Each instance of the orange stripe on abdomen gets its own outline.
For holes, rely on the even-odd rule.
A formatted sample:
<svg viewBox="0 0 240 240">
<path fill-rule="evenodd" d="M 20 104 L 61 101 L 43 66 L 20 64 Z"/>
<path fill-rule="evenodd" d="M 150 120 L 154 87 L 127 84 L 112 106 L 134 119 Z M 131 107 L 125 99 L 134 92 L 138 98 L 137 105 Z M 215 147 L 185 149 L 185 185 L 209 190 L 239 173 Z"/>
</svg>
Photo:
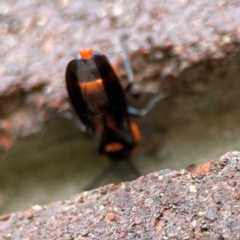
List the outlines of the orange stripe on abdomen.
<svg viewBox="0 0 240 240">
<path fill-rule="evenodd" d="M 118 142 L 111 142 L 113 143 L 109 143 L 105 145 L 104 149 L 105 153 L 110 153 L 117 152 L 123 149 L 124 148 L 123 144 L 122 144 Z"/>
<path fill-rule="evenodd" d="M 80 88 L 84 91 L 84 93 L 90 94 L 99 92 L 100 91 L 104 89 L 104 85 L 103 84 L 102 79 L 98 79 L 94 81 L 84 82 L 79 83 Z"/>
</svg>

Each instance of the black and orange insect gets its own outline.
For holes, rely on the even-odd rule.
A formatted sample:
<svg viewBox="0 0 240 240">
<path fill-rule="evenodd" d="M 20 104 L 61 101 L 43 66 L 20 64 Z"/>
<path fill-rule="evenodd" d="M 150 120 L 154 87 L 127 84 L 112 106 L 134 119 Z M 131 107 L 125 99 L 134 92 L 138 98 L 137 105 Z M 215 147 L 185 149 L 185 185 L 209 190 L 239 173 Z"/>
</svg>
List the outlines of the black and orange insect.
<svg viewBox="0 0 240 240">
<path fill-rule="evenodd" d="M 131 116 L 143 116 L 159 101 L 169 95 L 166 93 L 161 93 L 152 98 L 145 108 L 140 110 L 129 106 L 127 103 L 126 94 L 131 87 L 133 80 L 133 73 L 131 65 L 126 53 L 126 47 L 123 40 L 121 43 L 122 49 L 123 62 L 128 76 L 128 86 L 124 89 L 121 84 L 114 68 L 110 63 L 107 57 L 90 49 L 86 49 L 79 51 L 79 56 L 68 63 L 65 75 L 68 94 L 73 107 L 80 121 L 69 112 L 59 114 L 53 113 L 56 115 L 72 120 L 75 125 L 82 131 L 89 131 L 94 137 L 98 146 L 99 153 L 104 154 L 114 160 L 126 159 L 131 157 L 137 153 L 140 144 L 141 134 L 138 126 L 135 122 L 131 120 Z M 94 180 L 94 183 L 88 185 L 87 190 L 96 183 L 96 179 L 100 179 L 111 170 L 107 169 L 99 177 Z M 134 167 L 128 160 L 134 172 L 139 175 L 138 171 Z"/>
<path fill-rule="evenodd" d="M 82 130 L 84 127 L 93 134 L 99 144 L 98 150 L 101 154 L 105 154 L 112 159 L 124 159 L 135 155 L 139 147 L 141 135 L 139 128 L 136 123 L 131 120 L 130 116 L 144 115 L 149 111 L 156 102 L 166 96 L 166 94 L 162 94 L 151 100 L 146 109 L 138 110 L 128 106 L 126 99 L 125 92 L 114 69 L 105 55 L 95 52 L 91 49 L 87 49 L 79 51 L 79 59 L 75 59 L 69 62 L 66 71 L 66 83 L 68 94 L 74 109 L 84 126 L 80 126 Z M 129 80 L 129 86 L 126 88 L 129 89 L 132 82 L 132 75 L 133 77 L 131 66 L 127 57 L 125 57 L 125 65 L 128 72 Z"/>
<path fill-rule="evenodd" d="M 130 120 L 124 91 L 121 85 L 114 69 L 109 62 L 106 56 L 93 52 L 92 49 L 87 49 L 79 52 L 81 58 L 72 60 L 68 65 L 66 71 L 66 82 L 68 94 L 72 104 L 77 114 L 87 129 L 89 131 L 93 134 L 99 144 L 98 150 L 101 154 L 105 154 L 113 159 L 122 159 L 134 155 L 137 151 L 140 140 L 140 131 L 136 123 Z"/>
</svg>

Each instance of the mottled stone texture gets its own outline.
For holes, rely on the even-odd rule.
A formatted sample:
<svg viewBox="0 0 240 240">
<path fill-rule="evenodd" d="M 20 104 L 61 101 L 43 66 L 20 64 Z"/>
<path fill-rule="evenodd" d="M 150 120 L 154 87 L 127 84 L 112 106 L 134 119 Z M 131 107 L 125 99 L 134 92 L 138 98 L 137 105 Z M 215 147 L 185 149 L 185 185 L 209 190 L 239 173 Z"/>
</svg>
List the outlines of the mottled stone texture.
<svg viewBox="0 0 240 240">
<path fill-rule="evenodd" d="M 0 238 L 9 240 L 58 239 L 172 239 L 240 239 L 240 233 L 239 229 L 240 223 L 240 152 L 230 152 L 216 160 L 199 166 L 191 171 L 183 170 L 179 172 L 168 170 L 159 171 L 140 178 L 135 181 L 122 183 L 116 186 L 110 185 L 91 191 L 81 193 L 66 201 L 60 201 L 44 206 L 35 206 L 25 211 L 2 216 L 0 220 Z"/>
<path fill-rule="evenodd" d="M 239 66 L 239 51 L 240 33 L 239 28 L 240 2 L 235 0 L 223 1 L 218 0 L 184 1 L 148 1 L 144 0 L 136 1 L 129 0 L 117 1 L 102 1 L 92 0 L 80 1 L 60 0 L 50 1 L 38 0 L 34 1 L 24 0 L 1 1 L 0 10 L 0 75 L 1 79 L 0 88 L 0 148 L 7 149 L 13 147 L 15 136 L 25 136 L 40 130 L 45 120 L 45 109 L 49 106 L 63 110 L 68 109 L 69 105 L 67 100 L 64 79 L 64 73 L 66 65 L 74 56 L 79 48 L 88 47 L 93 47 L 97 50 L 104 53 L 117 63 L 119 75 L 124 78 L 125 74 L 116 57 L 120 55 L 117 34 L 123 30 L 129 34 L 129 52 L 135 74 L 135 82 L 139 82 L 143 91 L 157 91 L 167 82 L 169 87 L 184 87 L 183 89 L 192 92 L 203 93 L 207 90 L 206 83 L 213 76 L 225 76 Z M 196 77 L 200 78 L 200 83 L 196 81 Z"/>
</svg>

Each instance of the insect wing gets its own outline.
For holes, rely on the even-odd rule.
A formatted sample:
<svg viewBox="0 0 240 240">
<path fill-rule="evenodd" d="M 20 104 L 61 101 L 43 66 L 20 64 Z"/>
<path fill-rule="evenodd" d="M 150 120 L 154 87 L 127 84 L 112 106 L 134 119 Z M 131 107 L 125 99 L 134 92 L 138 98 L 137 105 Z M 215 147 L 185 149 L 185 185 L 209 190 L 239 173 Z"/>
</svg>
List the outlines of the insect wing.
<svg viewBox="0 0 240 240">
<path fill-rule="evenodd" d="M 80 84 L 83 83 L 88 83 L 90 80 L 97 79 L 99 76 L 98 72 L 94 63 L 95 62 L 88 60 L 77 59 L 70 61 L 69 64 L 68 63 L 65 76 L 66 78 L 66 82 L 68 94 L 72 104 L 76 112 L 82 121 L 86 126 L 86 127 L 91 129 L 94 130 L 94 126 L 92 122 L 91 118 L 89 114 L 88 103 L 87 105 L 86 99 L 84 99 L 83 91 Z"/>
<path fill-rule="evenodd" d="M 106 93 L 110 106 L 108 110 L 108 113 L 112 115 L 115 120 L 120 124 L 122 123 L 124 119 L 127 115 L 127 106 L 124 91 L 114 70 L 110 64 L 107 58 L 103 55 L 94 55 L 93 58 L 97 68 L 99 71 Z"/>
<path fill-rule="evenodd" d="M 127 109 L 127 105 L 124 91 L 118 78 L 115 72 L 107 58 L 103 55 L 97 54 L 87 59 L 76 59 L 71 61 L 68 65 L 66 71 L 66 81 L 69 97 L 76 112 L 87 128 L 92 130 L 93 133 L 100 133 L 100 135 L 96 134 L 95 136 L 99 136 L 99 152 L 107 154 L 110 158 L 117 159 L 127 158 L 132 152 L 139 139 L 135 139 L 136 132 L 132 131 Z M 96 130 L 101 129 L 101 132 Z"/>
</svg>

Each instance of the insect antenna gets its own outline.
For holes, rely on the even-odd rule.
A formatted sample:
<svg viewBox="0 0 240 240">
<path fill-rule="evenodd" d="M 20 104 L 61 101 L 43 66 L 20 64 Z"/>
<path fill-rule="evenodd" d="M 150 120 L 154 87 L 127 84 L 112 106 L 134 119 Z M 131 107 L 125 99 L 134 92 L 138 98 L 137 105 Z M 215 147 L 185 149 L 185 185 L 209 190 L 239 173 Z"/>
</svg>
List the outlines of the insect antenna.
<svg viewBox="0 0 240 240">
<path fill-rule="evenodd" d="M 127 53 L 128 51 L 127 47 L 127 43 L 128 35 L 125 33 L 121 33 L 123 34 L 118 34 L 120 35 L 119 38 L 121 49 L 121 53 L 123 61 L 123 64 L 127 74 L 128 80 L 128 84 L 125 90 L 126 92 L 126 94 L 130 90 L 133 83 L 134 76 L 132 66 Z"/>
</svg>

